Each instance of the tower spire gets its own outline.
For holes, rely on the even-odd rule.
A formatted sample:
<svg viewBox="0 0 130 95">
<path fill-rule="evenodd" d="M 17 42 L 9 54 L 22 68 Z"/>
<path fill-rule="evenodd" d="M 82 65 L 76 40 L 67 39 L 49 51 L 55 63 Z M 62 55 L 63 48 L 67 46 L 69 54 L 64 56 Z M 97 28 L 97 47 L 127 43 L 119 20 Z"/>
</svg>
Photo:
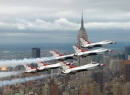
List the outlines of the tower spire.
<svg viewBox="0 0 130 95">
<path fill-rule="evenodd" d="M 81 26 L 80 30 L 85 30 L 84 26 L 83 15 L 83 10 L 82 13 L 82 17 L 81 22 Z"/>
</svg>

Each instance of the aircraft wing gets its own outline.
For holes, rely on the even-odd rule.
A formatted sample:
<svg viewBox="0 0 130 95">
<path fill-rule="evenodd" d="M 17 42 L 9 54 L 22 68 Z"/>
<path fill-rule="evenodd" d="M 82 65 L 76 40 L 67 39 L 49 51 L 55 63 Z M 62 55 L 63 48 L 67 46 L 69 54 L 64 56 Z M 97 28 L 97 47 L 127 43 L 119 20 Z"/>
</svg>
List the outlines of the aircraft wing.
<svg viewBox="0 0 130 95">
<path fill-rule="evenodd" d="M 83 71 L 87 71 L 94 68 L 96 66 L 92 66 L 82 65 L 84 66 L 80 66 L 78 67 L 72 68 L 72 71 L 77 72 Z"/>
<path fill-rule="evenodd" d="M 87 56 L 96 55 L 98 54 L 95 52 L 87 52 L 85 53 L 78 53 L 75 55 L 85 57 Z"/>
<path fill-rule="evenodd" d="M 69 54 L 71 55 L 66 55 L 57 57 L 54 59 L 58 60 L 62 60 L 69 59 L 73 59 L 74 58 L 74 54 Z"/>
</svg>

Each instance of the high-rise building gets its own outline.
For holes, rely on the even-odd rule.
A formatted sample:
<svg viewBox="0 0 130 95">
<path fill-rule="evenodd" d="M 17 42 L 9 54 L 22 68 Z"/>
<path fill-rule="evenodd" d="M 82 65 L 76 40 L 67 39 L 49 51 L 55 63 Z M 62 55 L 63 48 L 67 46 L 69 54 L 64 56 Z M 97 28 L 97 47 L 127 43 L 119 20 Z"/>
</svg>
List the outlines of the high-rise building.
<svg viewBox="0 0 130 95">
<path fill-rule="evenodd" d="M 130 60 L 125 60 L 123 63 L 123 72 L 124 82 L 130 82 Z"/>
<path fill-rule="evenodd" d="M 51 95 L 49 83 L 48 85 L 46 82 L 45 86 L 42 87 L 42 95 Z"/>
<path fill-rule="evenodd" d="M 40 58 L 40 48 L 32 48 L 32 58 Z"/>
<path fill-rule="evenodd" d="M 123 66 L 122 62 L 123 64 L 123 60 L 115 59 L 116 60 L 111 60 L 109 65 L 109 69 L 113 72 L 118 72 L 122 73 L 122 69 L 124 68 L 122 68 Z"/>
<path fill-rule="evenodd" d="M 69 92 L 65 91 L 64 93 L 63 91 L 63 95 L 69 95 Z"/>
<path fill-rule="evenodd" d="M 80 95 L 78 94 L 79 92 L 77 88 L 76 88 L 72 89 L 70 89 L 70 95 Z"/>
<path fill-rule="evenodd" d="M 97 71 L 99 72 L 95 72 L 92 74 L 93 78 L 94 81 L 99 84 L 103 84 L 103 72 L 101 71 Z"/>
<path fill-rule="evenodd" d="M 80 38 L 82 37 L 86 40 L 88 40 L 88 36 L 86 31 L 84 27 L 83 14 L 82 12 L 81 26 L 77 36 L 77 46 L 85 50 L 86 49 L 81 47 L 82 43 L 81 44 Z M 89 61 L 88 59 L 90 58 L 86 57 L 82 58 L 84 57 L 78 57 L 77 60 L 78 65 L 77 63 L 78 67 L 79 66 L 87 64 Z M 83 77 L 85 77 L 87 75 L 86 72 L 81 72 L 77 74 L 76 73 L 76 77 L 80 78 L 78 79 L 83 79 Z"/>
<path fill-rule="evenodd" d="M 89 95 L 100 95 L 100 85 L 98 83 L 94 82 L 92 83 L 90 83 L 89 86 Z"/>
<path fill-rule="evenodd" d="M 122 95 L 122 85 L 118 82 L 114 84 L 113 85 L 113 95 Z"/>
<path fill-rule="evenodd" d="M 103 72 L 101 71 L 97 71 L 99 72 L 95 72 L 91 75 L 93 76 L 93 81 L 94 81 L 100 85 L 100 89 L 101 91 L 100 92 L 104 91 L 103 90 Z"/>
<path fill-rule="evenodd" d="M 88 36 L 86 31 L 84 27 L 83 14 L 82 12 L 81 26 L 79 32 L 77 36 L 77 43 L 78 47 L 82 48 L 81 47 L 82 43 L 81 44 L 80 38 L 82 37 L 86 40 L 88 40 Z M 87 58 L 78 57 L 78 64 L 79 66 L 82 65 L 86 64 L 87 60 Z"/>
<path fill-rule="evenodd" d="M 54 84 L 51 84 L 50 88 L 51 92 L 50 90 L 51 94 L 52 95 L 59 95 L 59 91 L 58 87 L 59 89 L 58 85 Z"/>
<path fill-rule="evenodd" d="M 86 95 L 86 91 L 87 93 L 86 89 L 87 91 L 86 86 L 87 85 L 81 85 L 79 89 L 79 95 Z"/>
<path fill-rule="evenodd" d="M 125 46 L 125 60 L 128 60 L 128 56 L 130 55 L 130 46 Z"/>
<path fill-rule="evenodd" d="M 128 55 L 128 60 L 130 60 L 130 55 Z"/>
<path fill-rule="evenodd" d="M 130 95 L 130 82 L 128 82 L 122 86 L 122 95 Z"/>
</svg>

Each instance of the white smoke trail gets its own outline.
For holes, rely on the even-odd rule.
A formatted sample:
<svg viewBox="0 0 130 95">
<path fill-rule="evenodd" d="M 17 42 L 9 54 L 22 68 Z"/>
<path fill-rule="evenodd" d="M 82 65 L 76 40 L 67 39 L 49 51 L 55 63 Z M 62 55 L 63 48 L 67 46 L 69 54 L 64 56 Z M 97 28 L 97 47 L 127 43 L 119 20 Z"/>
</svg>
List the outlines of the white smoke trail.
<svg viewBox="0 0 130 95">
<path fill-rule="evenodd" d="M 35 80 L 44 78 L 54 75 L 58 75 L 60 73 L 54 73 L 56 74 L 44 75 L 36 76 L 23 78 L 19 78 L 11 80 L 0 81 L 0 87 L 4 86 L 5 85 L 13 85 L 19 83 L 25 83 L 31 80 Z"/>
<path fill-rule="evenodd" d="M 14 71 L 10 72 L 0 72 L 0 78 L 11 76 L 16 75 L 23 73 L 25 72 L 23 71 Z"/>
<path fill-rule="evenodd" d="M 14 67 L 20 65 L 28 64 L 35 63 L 42 61 L 44 62 L 45 61 L 49 61 L 54 59 L 54 57 L 44 57 L 42 58 L 38 58 L 34 59 L 36 58 L 26 59 L 26 58 L 22 60 L 15 60 L 17 59 L 9 60 L 1 60 L 0 63 L 0 67 L 5 66 L 9 67 L 7 66 L 12 67 Z"/>
</svg>

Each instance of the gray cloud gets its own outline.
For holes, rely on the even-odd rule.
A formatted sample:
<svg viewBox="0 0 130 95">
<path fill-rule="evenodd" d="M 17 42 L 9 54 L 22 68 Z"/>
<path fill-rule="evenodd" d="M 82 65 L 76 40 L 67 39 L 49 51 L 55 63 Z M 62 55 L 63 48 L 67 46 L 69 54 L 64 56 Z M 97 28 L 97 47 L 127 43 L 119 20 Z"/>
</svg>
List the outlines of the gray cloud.
<svg viewBox="0 0 130 95">
<path fill-rule="evenodd" d="M 27 29 L 38 30 L 36 31 L 40 30 L 44 31 L 45 30 L 69 30 L 67 31 L 72 30 L 78 30 L 80 27 L 80 23 L 72 22 L 68 20 L 65 18 L 61 18 L 57 19 L 51 22 L 46 21 L 41 19 L 37 19 L 33 21 L 31 21 L 23 19 L 18 19 L 14 22 L 13 23 L 11 22 L 12 23 L 6 22 L 0 22 L 0 26 L 1 28 L 5 27 L 3 28 L 15 29 L 24 30 L 22 29 Z M 130 21 L 125 22 L 121 22 L 122 21 L 118 22 L 92 22 L 84 23 L 84 26 L 87 28 L 93 29 L 94 27 L 94 29 L 101 28 L 99 29 L 106 28 L 106 29 L 109 28 L 107 29 L 113 28 L 126 29 L 130 29 Z"/>
<path fill-rule="evenodd" d="M 99 34 L 101 30 L 105 32 L 101 32 L 103 36 L 104 34 L 108 32 L 107 38 L 108 37 L 112 37 L 113 40 L 120 41 L 120 37 L 123 35 L 114 36 L 115 35 L 125 33 L 123 34 L 125 36 L 122 41 L 127 41 L 126 37 L 128 37 L 130 28 L 130 6 L 129 8 L 130 1 L 128 0 L 123 0 L 125 1 L 119 0 L 97 0 L 45 0 L 20 0 L 22 1 L 14 0 L 2 0 L 0 4 L 0 34 L 1 32 L 0 38 L 0 42 L 3 43 L 11 42 L 20 43 L 24 42 L 28 43 L 32 42 L 48 42 L 47 38 L 51 40 L 48 41 L 55 42 L 59 42 L 59 38 L 61 42 L 68 42 L 68 40 L 71 42 L 76 39 L 77 33 L 80 27 L 81 15 L 82 9 L 84 12 L 84 17 L 85 27 L 91 37 L 90 38 L 91 40 L 104 39 L 94 34 Z M 119 33 L 115 32 L 118 31 Z M 93 33 L 93 35 L 90 34 Z M 127 35 L 124 34 L 127 33 Z"/>
<path fill-rule="evenodd" d="M 92 17 L 95 18 L 97 18 L 98 15 L 98 19 L 104 17 L 115 17 L 116 15 L 116 18 L 121 17 L 119 16 L 125 14 L 129 13 L 130 8 L 129 5 L 130 1 L 128 0 L 123 1 L 121 0 L 116 0 L 110 1 L 112 0 L 107 1 L 101 0 L 81 0 L 65 0 L 67 1 L 59 0 L 54 0 L 56 1 L 48 0 L 21 0 L 23 1 L 11 0 L 10 2 L 5 0 L 1 2 L 0 6 L 1 6 L 0 10 L 0 14 L 4 15 L 5 16 L 14 16 L 11 18 L 15 19 L 15 17 L 18 18 L 24 17 L 25 18 L 50 18 L 48 19 L 52 18 L 54 19 L 58 17 L 59 18 L 64 18 L 62 17 L 70 18 L 79 19 L 81 14 L 80 14 L 83 8 L 84 12 L 85 18 L 89 18 L 88 19 Z M 118 17 L 117 16 L 116 14 L 118 14 Z M 114 14 L 115 16 L 113 16 Z"/>
</svg>

